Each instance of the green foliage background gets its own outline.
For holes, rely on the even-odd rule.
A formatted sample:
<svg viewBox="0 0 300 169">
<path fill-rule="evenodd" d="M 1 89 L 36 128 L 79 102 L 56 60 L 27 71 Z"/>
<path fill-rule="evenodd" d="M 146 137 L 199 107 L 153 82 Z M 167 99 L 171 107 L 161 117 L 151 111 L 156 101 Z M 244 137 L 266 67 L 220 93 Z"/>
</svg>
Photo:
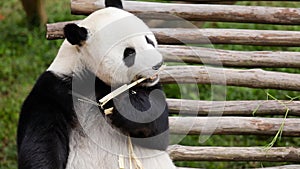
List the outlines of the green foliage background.
<svg viewBox="0 0 300 169">
<path fill-rule="evenodd" d="M 6 1 L 0 1 L 0 79 L 0 169 L 13 169 L 17 168 L 16 159 L 16 128 L 18 119 L 18 115 L 22 103 L 30 91 L 36 79 L 49 65 L 54 58 L 62 41 L 63 40 L 47 41 L 45 37 L 45 28 L 28 30 L 25 19 L 25 14 L 22 9 L 20 1 L 16 0 L 8 0 Z M 181 143 L 185 145 L 195 145 L 234 146 L 264 146 L 272 140 L 272 137 L 266 136 L 212 136 L 209 140 L 204 143 L 200 144 L 197 136 L 188 136 Z M 75 16 L 70 14 L 69 1 L 62 0 L 47 1 L 47 11 L 49 19 L 48 23 L 78 19 L 82 18 L 82 16 Z M 236 162 L 177 162 L 178 165 L 183 165 L 192 167 L 215 168 L 238 168 L 257 167 L 283 164 L 281 163 Z M 227 100 L 249 100 L 266 99 L 265 91 L 260 89 L 253 89 L 237 87 L 226 87 L 227 91 Z M 204 27 L 229 28 L 254 29 L 287 30 L 300 30 L 300 26 L 287 26 L 254 24 L 222 23 L 213 23 L 207 22 Z M 236 45 L 215 45 L 216 48 L 239 50 L 279 50 L 300 51 L 298 48 L 281 47 L 283 48 L 273 47 L 245 46 Z M 262 5 L 300 7 L 300 2 L 238 2 L 242 5 Z M 275 146 L 300 146 L 300 138 L 284 138 L 277 142 Z M 211 100 L 211 85 L 199 85 L 200 99 L 205 100 Z M 293 97 L 298 96 L 299 92 L 293 92 L 270 90 L 268 91 L 279 99 L 286 99 L 287 94 Z M 175 85 L 165 85 L 166 96 L 175 98 L 180 96 L 176 92 L 179 88 Z M 300 73 L 299 69 L 268 69 L 268 70 L 292 72 L 293 73 Z"/>
</svg>

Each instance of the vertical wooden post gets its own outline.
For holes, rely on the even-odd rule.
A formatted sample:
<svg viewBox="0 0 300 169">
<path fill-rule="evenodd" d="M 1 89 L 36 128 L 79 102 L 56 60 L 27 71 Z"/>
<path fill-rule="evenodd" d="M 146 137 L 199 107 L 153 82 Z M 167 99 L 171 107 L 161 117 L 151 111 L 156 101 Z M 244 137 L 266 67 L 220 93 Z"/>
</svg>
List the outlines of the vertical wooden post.
<svg viewBox="0 0 300 169">
<path fill-rule="evenodd" d="M 22 2 L 23 7 L 27 15 L 27 19 L 30 26 L 40 26 L 44 25 L 47 21 L 47 15 L 45 9 L 45 0 L 21 0 Z"/>
</svg>

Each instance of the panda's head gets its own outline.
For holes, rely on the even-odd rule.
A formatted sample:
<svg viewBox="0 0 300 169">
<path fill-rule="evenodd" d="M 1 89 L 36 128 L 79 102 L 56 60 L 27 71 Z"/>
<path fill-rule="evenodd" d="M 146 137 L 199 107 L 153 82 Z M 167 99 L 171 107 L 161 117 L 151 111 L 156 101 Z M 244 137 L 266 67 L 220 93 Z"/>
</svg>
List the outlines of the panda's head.
<svg viewBox="0 0 300 169">
<path fill-rule="evenodd" d="M 108 7 L 104 9 L 96 11 L 83 20 L 78 24 L 69 24 L 64 27 L 64 32 L 66 40 L 61 48 L 65 47 L 69 49 L 73 49 L 73 55 L 75 54 L 79 58 L 81 66 L 92 72 L 100 79 L 108 85 L 118 85 L 131 83 L 131 82 L 143 77 L 147 78 L 152 77 L 143 83 L 144 86 L 154 86 L 159 80 L 158 76 L 153 76 L 159 69 L 163 62 L 162 55 L 156 50 L 157 42 L 153 34 L 143 21 L 142 21 L 134 15 L 116 7 L 120 7 L 123 5 L 117 3 L 118 1 L 114 1 L 113 7 Z M 105 4 L 108 6 L 112 6 L 112 4 Z"/>
</svg>

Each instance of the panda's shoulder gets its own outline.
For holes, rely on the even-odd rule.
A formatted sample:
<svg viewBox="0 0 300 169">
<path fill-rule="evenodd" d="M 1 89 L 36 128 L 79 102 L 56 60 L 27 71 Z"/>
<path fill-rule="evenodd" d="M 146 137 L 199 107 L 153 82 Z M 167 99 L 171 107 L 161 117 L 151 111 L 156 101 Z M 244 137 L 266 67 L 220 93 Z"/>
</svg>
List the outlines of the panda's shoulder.
<svg viewBox="0 0 300 169">
<path fill-rule="evenodd" d="M 72 103 L 71 96 L 69 91 L 71 90 L 71 77 L 63 76 L 59 76 L 56 74 L 50 71 L 45 71 L 47 72 L 42 73 L 36 82 L 33 88 L 27 98 L 26 98 L 22 107 L 22 110 L 33 109 L 44 109 L 44 111 L 46 106 L 48 105 L 52 105 L 50 109 L 54 109 L 55 107 L 59 108 L 68 109 L 68 107 L 71 107 Z M 65 105 L 61 105 L 61 103 L 64 103 Z"/>
</svg>

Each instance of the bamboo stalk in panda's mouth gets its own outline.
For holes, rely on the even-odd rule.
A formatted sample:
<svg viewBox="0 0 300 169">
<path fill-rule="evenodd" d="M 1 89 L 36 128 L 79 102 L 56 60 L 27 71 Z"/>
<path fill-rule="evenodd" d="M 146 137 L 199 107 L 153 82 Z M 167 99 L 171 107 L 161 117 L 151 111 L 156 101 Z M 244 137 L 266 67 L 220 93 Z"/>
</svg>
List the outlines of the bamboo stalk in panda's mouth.
<svg viewBox="0 0 300 169">
<path fill-rule="evenodd" d="M 103 106 L 107 103 L 112 99 L 126 91 L 135 86 L 139 84 L 148 79 L 153 80 L 157 78 L 159 73 L 165 68 L 165 65 L 163 65 L 157 72 L 150 77 L 148 78 L 141 78 L 135 81 L 128 85 L 129 84 L 125 84 L 118 88 L 113 91 L 105 96 L 101 99 L 99 101 L 101 107 L 103 110 Z"/>
<path fill-rule="evenodd" d="M 112 99 L 117 96 L 121 94 L 127 90 L 128 90 L 134 86 L 142 82 L 148 78 L 142 78 L 130 84 L 129 85 L 125 84 L 122 86 L 116 89 L 101 99 L 100 98 L 99 102 L 102 109 L 104 105 Z"/>
</svg>

